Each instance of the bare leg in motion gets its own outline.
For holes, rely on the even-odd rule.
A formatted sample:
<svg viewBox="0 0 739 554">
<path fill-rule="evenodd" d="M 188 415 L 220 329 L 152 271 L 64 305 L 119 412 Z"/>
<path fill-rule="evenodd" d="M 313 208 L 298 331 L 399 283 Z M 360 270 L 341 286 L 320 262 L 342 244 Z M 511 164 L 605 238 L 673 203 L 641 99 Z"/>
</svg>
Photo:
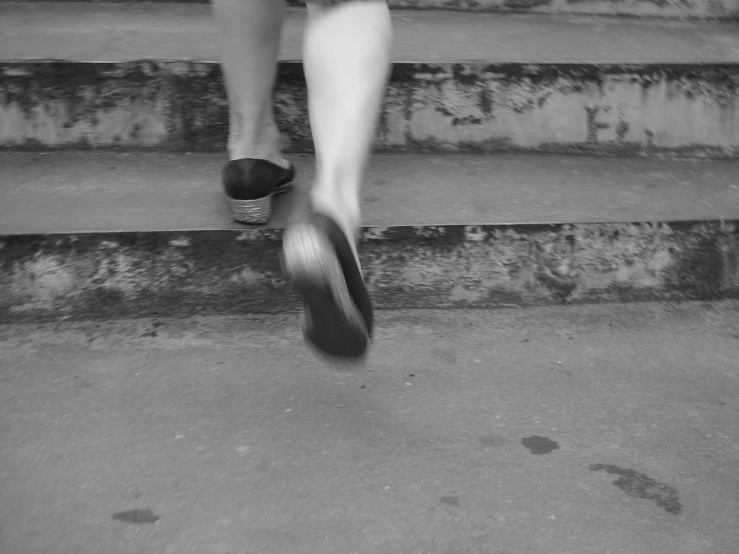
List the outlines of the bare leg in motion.
<svg viewBox="0 0 739 554">
<path fill-rule="evenodd" d="M 373 144 L 376 126 L 388 75 L 391 43 L 391 25 L 389 11 L 385 1 L 334 3 L 329 0 L 321 3 L 308 2 L 309 19 L 304 46 L 304 64 L 309 93 L 309 115 L 317 156 L 317 175 L 311 195 L 316 209 L 334 217 L 354 244 L 354 238 L 360 223 L 360 189 Z"/>
<path fill-rule="evenodd" d="M 316 179 L 311 190 L 312 220 L 295 226 L 286 233 L 283 260 L 288 277 L 302 295 L 306 310 L 305 338 L 323 352 L 340 356 L 355 357 L 364 354 L 372 333 L 372 308 L 362 278 L 355 243 L 361 219 L 360 190 L 371 151 L 382 100 L 389 72 L 392 34 L 389 8 L 384 1 L 347 1 L 315 0 L 308 3 L 309 18 L 304 43 L 304 64 L 309 96 L 309 112 L 317 159 Z"/>
</svg>

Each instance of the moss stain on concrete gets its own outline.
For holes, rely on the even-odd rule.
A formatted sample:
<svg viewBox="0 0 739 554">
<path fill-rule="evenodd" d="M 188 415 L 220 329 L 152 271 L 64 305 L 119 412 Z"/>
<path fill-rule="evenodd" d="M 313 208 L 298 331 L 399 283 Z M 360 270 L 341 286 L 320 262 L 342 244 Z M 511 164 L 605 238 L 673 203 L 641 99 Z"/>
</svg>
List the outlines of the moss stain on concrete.
<svg viewBox="0 0 739 554">
<path fill-rule="evenodd" d="M 739 71 L 735 66 L 663 66 L 623 65 L 442 63 L 438 64 L 398 64 L 394 67 L 375 142 L 378 151 L 517 151 L 579 153 L 736 157 L 739 153 L 739 112 L 736 108 Z M 182 151 L 224 151 L 228 130 L 228 112 L 219 64 L 180 62 L 146 62 L 79 64 L 0 63 L 0 116 L 5 120 L 0 135 L 0 148 L 153 148 Z M 286 63 L 281 66 L 275 96 L 275 112 L 288 152 L 312 152 L 304 74 L 299 63 Z"/>
<path fill-rule="evenodd" d="M 639 223 L 611 224 L 406 227 L 365 229 L 360 249 L 367 282 L 378 309 L 463 307 L 486 308 L 498 306 L 640 300 L 729 298 L 739 296 L 739 235 L 735 223 Z M 274 312 L 298 310 L 297 300 L 285 284 L 279 265 L 280 232 L 272 230 L 237 231 L 24 237 L 3 237 L 0 273 L 0 319 L 10 321 L 71 317 Z"/>
</svg>

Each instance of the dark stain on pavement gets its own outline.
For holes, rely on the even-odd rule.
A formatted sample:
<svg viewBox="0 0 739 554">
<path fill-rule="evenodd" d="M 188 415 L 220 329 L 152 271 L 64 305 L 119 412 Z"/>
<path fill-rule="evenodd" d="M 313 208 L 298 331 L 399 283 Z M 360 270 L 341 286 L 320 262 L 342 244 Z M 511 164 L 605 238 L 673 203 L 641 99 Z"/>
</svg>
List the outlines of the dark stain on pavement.
<svg viewBox="0 0 739 554">
<path fill-rule="evenodd" d="M 542 455 L 547 454 L 555 450 L 560 448 L 557 442 L 545 437 L 539 436 L 533 436 L 522 439 L 521 443 L 534 455 Z"/>
<path fill-rule="evenodd" d="M 607 464 L 592 464 L 589 468 L 593 471 L 602 471 L 620 476 L 612 483 L 631 497 L 651 500 L 668 513 L 677 514 L 682 513 L 682 506 L 679 501 L 678 493 L 675 488 L 660 482 L 634 470 Z"/>
<path fill-rule="evenodd" d="M 457 496 L 442 496 L 439 501 L 443 504 L 454 507 L 461 507 L 460 498 Z"/>
<path fill-rule="evenodd" d="M 134 509 L 116 513 L 112 515 L 113 520 L 121 521 L 126 523 L 141 524 L 154 524 L 161 518 L 149 509 Z"/>
<path fill-rule="evenodd" d="M 508 442 L 506 438 L 501 436 L 490 434 L 492 435 L 487 435 L 479 436 L 478 439 L 481 444 L 486 447 L 500 446 L 504 445 Z"/>
</svg>

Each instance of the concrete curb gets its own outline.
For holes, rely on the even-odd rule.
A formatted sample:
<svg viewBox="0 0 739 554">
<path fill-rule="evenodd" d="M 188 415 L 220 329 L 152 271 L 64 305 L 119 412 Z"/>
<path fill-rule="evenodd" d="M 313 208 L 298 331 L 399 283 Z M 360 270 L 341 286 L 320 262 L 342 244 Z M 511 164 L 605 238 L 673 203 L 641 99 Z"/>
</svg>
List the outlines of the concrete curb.
<svg viewBox="0 0 739 554">
<path fill-rule="evenodd" d="M 379 152 L 554 152 L 568 154 L 684 156 L 731 158 L 739 157 L 739 110 L 735 109 L 739 78 L 739 64 L 544 64 L 471 62 L 467 63 L 395 63 L 375 144 Z M 0 62 L 0 148 L 24 149 L 103 148 L 160 149 L 174 151 L 224 151 L 229 120 L 219 65 L 214 62 L 154 61 L 90 62 Z M 280 67 L 274 105 L 287 152 L 308 152 L 313 149 L 306 110 L 307 93 L 301 62 L 285 62 Z"/>
<path fill-rule="evenodd" d="M 365 228 L 360 248 L 368 285 L 377 309 L 412 308 L 478 308 L 607 302 L 739 298 L 739 221 L 703 222 L 616 223 Z M 72 235 L 0 236 L 0 322 L 125 317 L 212 315 L 289 312 L 298 309 L 297 299 L 283 281 L 278 256 L 282 231 L 258 229 L 179 232 L 95 233 Z"/>
</svg>

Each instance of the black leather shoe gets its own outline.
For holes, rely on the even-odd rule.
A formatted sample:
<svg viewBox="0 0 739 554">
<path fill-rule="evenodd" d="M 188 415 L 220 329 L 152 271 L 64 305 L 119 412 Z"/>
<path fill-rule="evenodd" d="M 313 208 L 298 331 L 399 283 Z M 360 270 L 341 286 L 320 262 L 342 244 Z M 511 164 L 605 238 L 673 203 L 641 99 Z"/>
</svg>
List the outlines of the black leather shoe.
<svg viewBox="0 0 739 554">
<path fill-rule="evenodd" d="M 295 178 L 295 170 L 292 164 L 286 169 L 265 160 L 253 159 L 230 160 L 223 169 L 222 178 L 223 186 L 232 210 L 233 219 L 238 222 L 250 224 L 263 224 L 267 223 L 271 214 L 272 197 L 288 190 L 290 182 Z"/>
<path fill-rule="evenodd" d="M 288 281 L 301 295 L 305 311 L 304 336 L 307 341 L 323 353 L 342 358 L 358 358 L 364 355 L 371 340 L 373 329 L 373 308 L 358 264 L 353 254 L 348 238 L 333 219 L 323 214 L 312 213 L 305 222 L 294 225 L 284 233 L 282 263 Z"/>
</svg>

